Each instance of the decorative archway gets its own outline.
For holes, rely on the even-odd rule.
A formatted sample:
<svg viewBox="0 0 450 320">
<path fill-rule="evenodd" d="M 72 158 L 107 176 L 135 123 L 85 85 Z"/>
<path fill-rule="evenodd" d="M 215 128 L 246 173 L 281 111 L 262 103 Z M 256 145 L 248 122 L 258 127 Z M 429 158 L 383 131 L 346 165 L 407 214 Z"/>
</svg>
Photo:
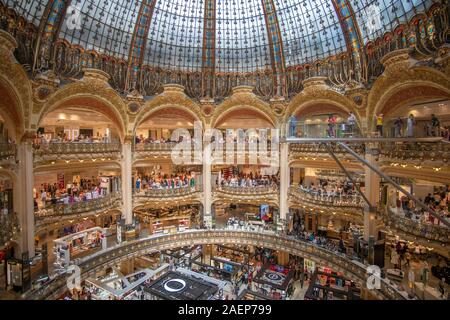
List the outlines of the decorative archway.
<svg viewBox="0 0 450 320">
<path fill-rule="evenodd" d="M 241 87 L 233 88 L 233 94 L 218 106 L 215 108 L 210 121 L 211 128 L 216 128 L 226 116 L 240 111 L 245 110 L 269 122 L 274 128 L 278 127 L 279 121 L 276 116 L 270 105 L 259 98 L 252 92 L 252 87 Z"/>
<path fill-rule="evenodd" d="M 30 125 L 29 120 L 32 104 L 32 89 L 31 84 L 25 71 L 15 58 L 13 54 L 14 49 L 18 47 L 17 43 L 11 35 L 0 29 L 0 62 L 0 88 L 0 110 L 3 111 L 2 115 L 6 121 L 14 125 L 15 131 L 15 135 L 19 137 Z"/>
<path fill-rule="evenodd" d="M 289 117 L 293 114 L 305 114 L 309 113 L 313 110 L 324 107 L 332 111 L 346 113 L 353 112 L 357 118 L 357 121 L 360 122 L 360 116 L 355 103 L 345 96 L 335 91 L 324 85 L 317 85 L 314 89 L 311 87 L 306 88 L 304 91 L 296 95 L 289 104 L 284 117 L 284 122 L 286 123 Z"/>
<path fill-rule="evenodd" d="M 134 120 L 134 123 L 132 133 L 134 134 L 140 125 L 151 117 L 156 115 L 160 112 L 165 112 L 162 110 L 168 110 L 176 114 L 184 116 L 195 121 L 200 121 L 204 127 L 205 123 L 205 120 L 202 114 L 201 107 L 184 93 L 184 87 L 173 85 L 166 85 L 163 92 L 151 100 L 145 103 Z"/>
<path fill-rule="evenodd" d="M 439 98 L 450 99 L 450 78 L 441 72 L 433 68 L 427 67 L 409 67 L 409 64 L 401 61 L 393 64 L 388 64 L 391 62 L 385 62 L 386 68 L 385 73 L 376 80 L 368 96 L 367 113 L 368 128 L 373 129 L 375 125 L 373 120 L 375 115 L 404 106 L 413 101 L 418 101 L 426 99 L 434 99 Z"/>
<path fill-rule="evenodd" d="M 126 131 L 128 118 L 126 114 L 126 106 L 120 96 L 105 82 L 101 80 L 88 78 L 87 81 L 80 81 L 66 86 L 57 91 L 48 99 L 39 112 L 35 125 L 37 127 L 43 120 L 48 113 L 55 110 L 63 109 L 67 107 L 78 107 L 84 109 L 101 113 L 106 117 L 113 122 L 117 129 L 121 140 L 124 140 Z"/>
</svg>

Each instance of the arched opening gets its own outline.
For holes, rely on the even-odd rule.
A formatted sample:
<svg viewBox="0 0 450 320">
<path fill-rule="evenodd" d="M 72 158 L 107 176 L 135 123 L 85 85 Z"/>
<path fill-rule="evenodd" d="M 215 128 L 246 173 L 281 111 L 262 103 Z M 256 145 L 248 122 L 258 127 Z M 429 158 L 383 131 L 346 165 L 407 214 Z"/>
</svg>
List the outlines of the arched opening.
<svg viewBox="0 0 450 320">
<path fill-rule="evenodd" d="M 290 132 L 295 133 L 292 135 L 299 137 L 314 137 L 318 138 L 322 137 L 333 136 L 340 137 L 356 135 L 359 131 L 356 118 L 354 115 L 352 120 L 350 120 L 349 110 L 341 106 L 326 102 L 314 102 L 314 103 L 298 107 L 293 114 L 297 122 L 296 127 L 291 124 L 292 120 L 288 118 Z"/>
<path fill-rule="evenodd" d="M 117 115 L 108 107 L 104 105 L 94 103 L 94 102 L 82 99 L 74 99 L 69 102 L 52 109 L 42 116 L 38 126 L 38 133 L 41 140 L 46 142 L 61 143 L 75 142 L 96 143 L 117 143 L 121 141 L 123 137 L 123 126 Z"/>
<path fill-rule="evenodd" d="M 5 143 L 15 141 L 17 137 L 17 134 L 21 132 L 22 126 L 22 118 L 19 112 L 20 106 L 18 98 L 14 95 L 12 90 L 8 84 L 0 78 L 0 142 L 1 143 Z"/>
<path fill-rule="evenodd" d="M 274 128 L 275 125 L 270 117 L 264 113 L 260 111 L 256 110 L 252 108 L 238 107 L 225 112 L 217 118 L 213 127 L 221 130 L 232 129 L 257 129 Z"/>
<path fill-rule="evenodd" d="M 416 85 L 400 89 L 393 93 L 379 109 L 376 115 L 382 114 L 384 118 L 385 128 L 384 136 L 392 137 L 410 136 L 412 137 L 441 136 L 450 125 L 450 95 L 441 89 L 425 85 Z M 434 114 L 436 119 L 438 119 L 438 124 L 432 119 Z"/>
<path fill-rule="evenodd" d="M 106 116 L 100 112 L 85 109 L 81 107 L 67 107 L 69 108 L 60 109 L 49 112 L 42 121 L 39 127 L 38 132 L 44 135 L 47 141 L 72 142 L 78 141 L 81 142 L 116 142 L 120 141 L 120 134 L 116 125 Z"/>
<path fill-rule="evenodd" d="M 135 130 L 136 140 L 136 144 L 145 143 L 155 143 L 178 142 L 180 129 L 188 130 L 192 138 L 194 135 L 194 123 L 199 120 L 193 113 L 183 108 L 169 106 L 158 109 L 152 111 L 143 117 L 143 118 L 137 125 Z"/>
</svg>

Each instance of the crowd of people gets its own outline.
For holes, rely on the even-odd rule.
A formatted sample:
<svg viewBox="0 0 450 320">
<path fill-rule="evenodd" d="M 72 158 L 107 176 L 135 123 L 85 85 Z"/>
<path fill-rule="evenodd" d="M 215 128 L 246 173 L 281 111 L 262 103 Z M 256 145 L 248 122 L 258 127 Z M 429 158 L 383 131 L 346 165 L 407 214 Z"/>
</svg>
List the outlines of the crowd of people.
<svg viewBox="0 0 450 320">
<path fill-rule="evenodd" d="M 137 176 L 135 183 L 135 189 L 138 194 L 141 190 L 160 189 L 166 189 L 191 188 L 195 188 L 196 184 L 195 178 L 192 172 L 179 172 L 172 174 L 164 174 L 160 172 L 153 172 L 149 175 Z"/>
<path fill-rule="evenodd" d="M 85 201 L 91 201 L 103 197 L 105 194 L 105 190 L 101 188 L 98 179 L 93 178 L 91 179 L 81 179 L 79 183 L 74 181 L 71 187 L 65 188 L 60 186 L 56 183 L 45 183 L 41 184 L 39 191 L 34 187 L 34 207 L 37 212 L 40 209 L 45 209 L 52 205 L 61 204 L 67 205 Z"/>
<path fill-rule="evenodd" d="M 440 220 L 435 217 L 427 211 L 420 207 L 416 206 L 415 202 L 403 195 L 397 202 L 397 212 L 403 213 L 405 217 L 417 222 L 445 227 L 445 224 L 442 224 Z M 423 202 L 431 209 L 443 218 L 446 219 L 450 219 L 450 186 L 446 186 L 438 190 L 432 194 L 428 193 Z"/>
<path fill-rule="evenodd" d="M 169 138 L 158 138 L 149 137 L 145 138 L 142 134 L 138 136 L 135 136 L 135 143 L 138 144 L 143 144 L 152 143 L 159 144 L 175 142 L 180 142 L 178 141 L 174 141 Z"/>
<path fill-rule="evenodd" d="M 317 186 L 313 183 L 309 186 L 305 186 L 299 183 L 299 189 L 303 192 L 308 194 L 316 200 L 332 202 L 333 204 L 352 205 L 358 205 L 362 203 L 361 198 L 357 191 L 356 192 L 355 187 L 350 181 L 344 180 L 339 180 L 319 179 L 319 182 Z"/>
<path fill-rule="evenodd" d="M 112 139 L 107 135 L 100 134 L 97 136 L 88 135 L 80 134 L 76 137 L 71 137 L 65 132 L 61 132 L 53 138 L 48 139 L 43 133 L 39 132 L 34 136 L 33 146 L 35 149 L 46 148 L 51 143 L 107 143 L 111 143 Z"/>
<path fill-rule="evenodd" d="M 402 117 L 398 117 L 393 121 L 394 131 L 394 138 L 406 137 L 411 138 L 419 134 L 415 133 L 417 124 L 417 120 L 413 114 L 409 114 L 405 121 Z M 434 114 L 432 114 L 430 120 L 425 123 L 423 127 L 423 136 L 428 137 L 441 137 L 445 139 L 450 141 L 450 126 L 442 126 L 440 121 L 438 117 Z M 384 118 L 384 114 L 379 114 L 375 116 L 376 128 L 377 134 L 381 137 L 383 136 Z"/>
<path fill-rule="evenodd" d="M 277 187 L 279 184 L 279 177 L 276 175 L 262 175 L 251 172 L 248 174 L 244 173 L 232 174 L 222 178 L 219 183 L 219 179 L 216 180 L 216 185 L 223 187 L 245 187 L 249 188 L 254 187 Z"/>
</svg>

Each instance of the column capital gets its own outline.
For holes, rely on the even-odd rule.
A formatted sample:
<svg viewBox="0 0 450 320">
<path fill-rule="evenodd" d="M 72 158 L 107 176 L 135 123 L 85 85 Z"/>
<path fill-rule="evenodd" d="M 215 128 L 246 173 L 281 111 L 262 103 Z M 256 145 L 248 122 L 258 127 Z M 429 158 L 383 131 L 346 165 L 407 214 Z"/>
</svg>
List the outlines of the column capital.
<svg viewBox="0 0 450 320">
<path fill-rule="evenodd" d="M 20 139 L 20 143 L 33 143 L 36 136 L 35 132 L 33 131 L 28 131 L 24 132 Z"/>
<path fill-rule="evenodd" d="M 123 144 L 132 144 L 134 140 L 134 136 L 132 135 L 126 135 L 124 138 L 123 142 L 125 143 Z"/>
<path fill-rule="evenodd" d="M 17 42 L 14 38 L 14 37 L 7 32 L 3 30 L 0 30 L 0 49 L 2 49 L 10 52 L 11 54 L 18 46 Z"/>
</svg>

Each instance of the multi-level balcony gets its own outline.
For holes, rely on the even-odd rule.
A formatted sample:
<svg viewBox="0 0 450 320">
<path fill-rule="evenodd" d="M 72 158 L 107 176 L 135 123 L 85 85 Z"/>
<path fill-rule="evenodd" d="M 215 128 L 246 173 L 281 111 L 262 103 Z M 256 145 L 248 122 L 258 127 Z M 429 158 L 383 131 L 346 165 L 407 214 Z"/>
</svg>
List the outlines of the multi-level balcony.
<svg viewBox="0 0 450 320">
<path fill-rule="evenodd" d="M 140 143 L 135 145 L 135 150 L 134 154 L 135 160 L 158 159 L 170 159 L 172 150 L 177 143 L 176 142 L 158 143 Z"/>
<path fill-rule="evenodd" d="M 35 213 L 36 229 L 44 228 L 48 224 L 60 222 L 68 220 L 85 218 L 105 213 L 114 209 L 119 209 L 121 202 L 121 193 L 112 193 L 100 198 L 87 201 L 83 201 L 65 204 L 63 203 L 54 204 L 38 210 Z"/>
<path fill-rule="evenodd" d="M 414 166 L 424 166 L 426 165 L 436 167 L 447 164 L 450 159 L 450 143 L 442 141 L 443 142 L 431 143 L 422 142 L 406 143 L 383 143 L 382 147 L 380 147 L 380 160 L 390 162 L 398 163 L 398 165 L 407 164 Z"/>
<path fill-rule="evenodd" d="M 212 157 L 215 158 L 219 157 L 222 159 L 212 159 L 218 164 L 227 162 L 230 154 L 235 154 L 232 160 L 233 164 L 237 159 L 237 157 L 242 158 L 246 161 L 252 156 L 256 157 L 256 159 L 260 158 L 261 156 L 270 157 L 271 143 L 267 144 L 265 148 L 260 144 L 251 144 L 247 142 L 240 144 L 235 142 L 227 143 L 223 142 L 221 145 L 222 152 L 219 153 L 215 148 L 215 144 L 211 142 L 212 150 Z M 171 159 L 172 155 L 172 151 L 177 145 L 180 149 L 189 147 L 188 145 L 184 146 L 176 142 L 163 142 L 159 143 L 153 142 L 141 143 L 135 145 L 134 154 L 134 159 L 137 161 L 157 159 Z M 190 145 L 191 151 L 191 161 L 201 164 L 203 152 L 203 147 L 198 147 L 193 141 Z M 183 149 L 183 153 L 189 150 Z"/>
<path fill-rule="evenodd" d="M 16 152 L 17 152 L 15 144 L 5 143 L 0 143 L 0 165 L 5 165 L 14 163 L 16 159 Z"/>
<path fill-rule="evenodd" d="M 187 201 L 193 201 L 197 200 L 200 201 L 202 196 L 202 190 L 203 190 L 201 186 L 190 187 L 189 185 L 185 187 L 175 188 L 155 188 L 142 190 L 139 192 L 134 192 L 133 196 L 135 205 L 142 205 L 160 203 L 165 203 L 174 202 L 181 203 Z"/>
<path fill-rule="evenodd" d="M 82 279 L 91 276 L 97 272 L 124 261 L 152 252 L 185 246 L 191 246 L 205 244 L 233 244 L 261 246 L 267 248 L 288 252 L 291 254 L 304 257 L 322 265 L 331 266 L 335 271 L 343 272 L 346 276 L 362 285 L 367 281 L 367 265 L 352 260 L 347 256 L 311 243 L 283 235 L 266 232 L 233 231 L 225 230 L 192 230 L 175 234 L 163 235 L 155 235 L 132 241 L 127 241 L 119 246 L 115 246 L 91 255 L 74 262 L 80 267 Z M 26 298 L 35 299 L 52 299 L 64 293 L 67 288 L 67 275 L 63 274 L 55 278 L 44 287 L 28 293 Z M 386 299 L 401 300 L 408 299 L 406 292 L 402 291 L 396 284 L 387 279 L 380 278 L 380 289 L 371 291 L 378 299 Z"/>
<path fill-rule="evenodd" d="M 291 186 L 289 190 L 289 197 L 290 205 L 308 208 L 317 210 L 323 214 L 329 214 L 338 215 L 344 218 L 352 218 L 361 219 L 362 217 L 365 203 L 361 196 L 356 194 L 349 196 L 329 196 L 325 194 L 319 194 L 316 192 L 305 190 L 299 187 Z"/>
<path fill-rule="evenodd" d="M 120 157 L 121 149 L 121 144 L 117 142 L 107 143 L 93 143 L 71 142 L 66 143 L 60 142 L 46 144 L 34 145 L 34 161 L 35 165 L 53 164 L 56 162 L 63 162 L 67 163 L 74 162 L 83 162 L 87 161 L 94 162 L 101 162 L 107 160 L 117 159 Z"/>
<path fill-rule="evenodd" d="M 440 245 L 450 245 L 450 229 L 444 225 L 436 225 L 410 219 L 396 213 L 391 209 L 380 209 L 385 226 L 390 229 L 394 229 L 396 234 L 400 234 L 409 240 L 414 241 L 423 240 L 426 245 L 430 245 L 430 242 L 434 242 Z"/>
<path fill-rule="evenodd" d="M 259 186 L 250 187 L 226 186 L 217 186 L 213 188 L 213 193 L 214 201 L 220 200 L 223 201 L 230 201 L 248 203 L 256 203 L 267 202 L 278 203 L 278 199 L 279 191 L 277 185 L 261 185 Z"/>
</svg>

